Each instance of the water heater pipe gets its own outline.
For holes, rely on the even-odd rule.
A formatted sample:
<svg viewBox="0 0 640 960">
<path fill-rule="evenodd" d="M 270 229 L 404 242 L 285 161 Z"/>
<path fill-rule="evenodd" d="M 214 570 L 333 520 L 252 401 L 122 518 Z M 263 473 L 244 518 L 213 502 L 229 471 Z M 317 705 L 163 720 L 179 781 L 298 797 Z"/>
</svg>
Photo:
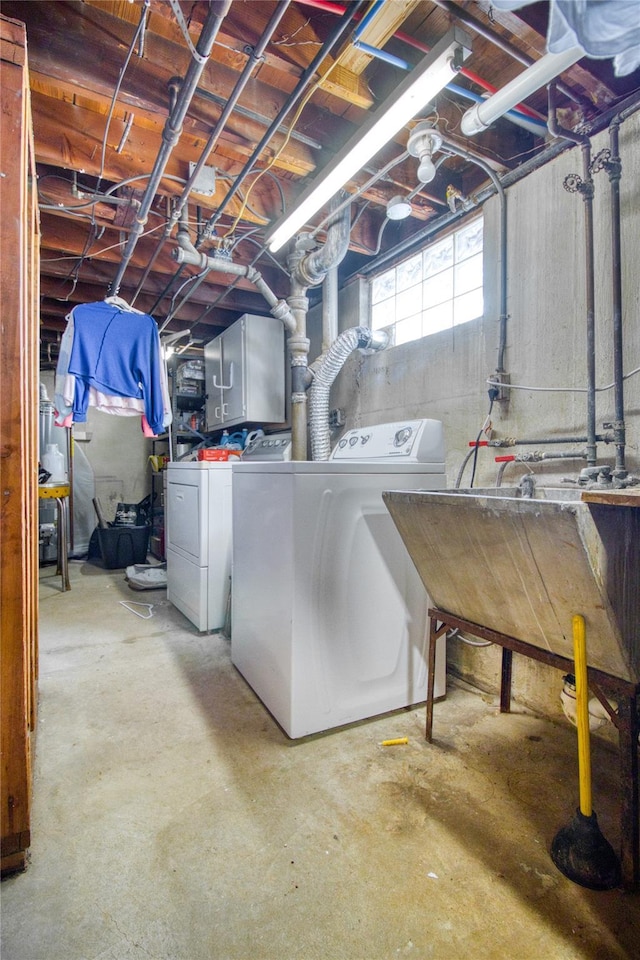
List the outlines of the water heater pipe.
<svg viewBox="0 0 640 960">
<path fill-rule="evenodd" d="M 588 466 L 595 466 L 597 462 L 596 427 L 595 293 L 594 235 L 593 212 L 593 181 L 591 177 L 591 142 L 588 135 L 576 133 L 560 126 L 557 117 L 557 96 L 556 85 L 552 83 L 548 87 L 549 108 L 548 123 L 550 132 L 554 136 L 563 138 L 581 146 L 583 166 L 583 175 L 576 187 L 584 202 L 585 254 L 586 329 L 587 349 L 587 458 Z"/>
</svg>

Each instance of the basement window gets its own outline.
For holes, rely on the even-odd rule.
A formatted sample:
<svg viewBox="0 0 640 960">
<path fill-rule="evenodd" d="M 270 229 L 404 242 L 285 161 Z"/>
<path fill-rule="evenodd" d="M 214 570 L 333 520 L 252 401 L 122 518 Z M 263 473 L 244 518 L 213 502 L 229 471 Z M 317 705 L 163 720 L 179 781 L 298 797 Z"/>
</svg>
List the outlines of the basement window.
<svg viewBox="0 0 640 960">
<path fill-rule="evenodd" d="M 483 218 L 476 219 L 373 278 L 371 285 L 371 326 L 374 330 L 385 328 L 394 336 L 393 343 L 397 345 L 419 339 L 483 316 Z"/>
</svg>

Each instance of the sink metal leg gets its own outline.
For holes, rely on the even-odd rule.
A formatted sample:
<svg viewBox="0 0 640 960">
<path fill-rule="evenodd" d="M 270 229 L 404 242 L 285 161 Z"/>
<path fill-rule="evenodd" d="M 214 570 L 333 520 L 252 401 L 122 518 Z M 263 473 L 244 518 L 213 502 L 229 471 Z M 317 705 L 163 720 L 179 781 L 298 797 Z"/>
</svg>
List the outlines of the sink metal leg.
<svg viewBox="0 0 640 960">
<path fill-rule="evenodd" d="M 68 570 L 67 518 L 67 497 L 56 497 L 58 520 L 58 525 L 57 538 L 58 544 L 57 567 L 57 572 L 61 574 L 62 586 L 62 592 L 70 591 L 70 584 Z"/>
<path fill-rule="evenodd" d="M 511 702 L 512 670 L 512 651 L 504 646 L 502 650 L 501 676 L 500 697 L 500 713 L 509 713 Z"/>
<path fill-rule="evenodd" d="M 426 724 L 425 737 L 428 742 L 432 742 L 433 710 L 437 640 L 448 629 L 445 623 L 438 624 L 434 617 L 430 617 L 428 660 L 427 692 L 426 703 Z"/>
</svg>

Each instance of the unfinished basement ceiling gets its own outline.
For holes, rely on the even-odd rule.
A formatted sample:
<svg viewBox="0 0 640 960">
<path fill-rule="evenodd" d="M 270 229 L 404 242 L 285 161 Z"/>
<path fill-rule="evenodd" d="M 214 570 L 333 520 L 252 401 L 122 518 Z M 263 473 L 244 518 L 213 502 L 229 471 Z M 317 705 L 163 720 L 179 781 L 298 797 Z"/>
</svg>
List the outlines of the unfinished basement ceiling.
<svg viewBox="0 0 640 960">
<path fill-rule="evenodd" d="M 399 85 L 407 70 L 353 46 L 353 33 L 373 4 L 358 1 L 346 4 L 315 0 L 233 0 L 230 4 L 185 0 L 63 0 L 28 2 L 3 1 L 2 15 L 26 23 L 41 224 L 41 314 L 43 367 L 55 365 L 66 314 L 75 304 L 98 300 L 114 292 L 152 316 L 168 331 L 190 328 L 193 337 L 207 341 L 245 312 L 266 313 L 266 304 L 249 281 L 214 271 L 199 277 L 197 267 L 178 267 L 174 257 L 177 207 L 187 214 L 193 241 L 203 253 L 230 256 L 236 264 L 254 264 L 279 298 L 289 295 L 285 250 L 271 256 L 264 243 L 272 227 L 372 111 Z M 481 168 L 454 156 L 445 160 L 433 181 L 418 188 L 415 158 L 404 159 L 358 196 L 358 189 L 405 150 L 410 127 L 422 119 L 432 118 L 454 143 L 479 157 L 502 177 L 546 152 L 549 141 L 505 118 L 471 140 L 461 135 L 460 119 L 473 101 L 446 88 L 432 104 L 378 154 L 346 188 L 353 195 L 350 251 L 340 270 L 344 277 L 405 240 L 448 211 L 447 193 L 473 194 L 488 178 Z M 503 86 L 545 53 L 549 3 L 534 3 L 509 12 L 495 8 L 489 0 L 388 0 L 379 6 L 361 39 L 414 67 L 456 22 L 470 33 L 473 48 L 455 85 L 477 95 Z M 574 129 L 595 124 L 640 86 L 640 71 L 615 78 L 611 60 L 584 59 L 562 73 L 559 96 L 561 122 Z M 144 194 L 167 136 L 166 124 L 207 28 L 216 38 L 201 70 L 174 146 L 169 148 L 157 190 Z M 412 193 L 412 214 L 406 221 L 386 221 L 386 203 L 393 195 Z M 547 93 L 543 87 L 525 101 L 530 116 L 545 122 Z M 222 125 L 220 118 L 241 76 L 250 72 L 247 82 Z M 204 152 L 206 166 L 186 199 L 185 184 Z M 145 224 L 135 228 L 141 205 L 150 204 Z M 323 220 L 327 210 L 314 217 L 314 226 Z"/>
</svg>

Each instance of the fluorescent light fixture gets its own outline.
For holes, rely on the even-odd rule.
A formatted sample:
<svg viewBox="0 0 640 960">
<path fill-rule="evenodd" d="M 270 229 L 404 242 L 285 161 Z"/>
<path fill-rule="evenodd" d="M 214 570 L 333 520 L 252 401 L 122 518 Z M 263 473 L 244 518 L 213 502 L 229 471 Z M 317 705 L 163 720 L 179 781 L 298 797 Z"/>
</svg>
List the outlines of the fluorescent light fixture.
<svg viewBox="0 0 640 960">
<path fill-rule="evenodd" d="M 445 87 L 471 51 L 470 35 L 457 26 L 449 31 L 403 81 L 378 110 L 367 119 L 359 130 L 338 153 L 323 171 L 318 180 L 308 186 L 298 199 L 293 210 L 276 226 L 269 240 L 269 250 L 276 252 L 296 233 L 399 131 Z"/>
</svg>

